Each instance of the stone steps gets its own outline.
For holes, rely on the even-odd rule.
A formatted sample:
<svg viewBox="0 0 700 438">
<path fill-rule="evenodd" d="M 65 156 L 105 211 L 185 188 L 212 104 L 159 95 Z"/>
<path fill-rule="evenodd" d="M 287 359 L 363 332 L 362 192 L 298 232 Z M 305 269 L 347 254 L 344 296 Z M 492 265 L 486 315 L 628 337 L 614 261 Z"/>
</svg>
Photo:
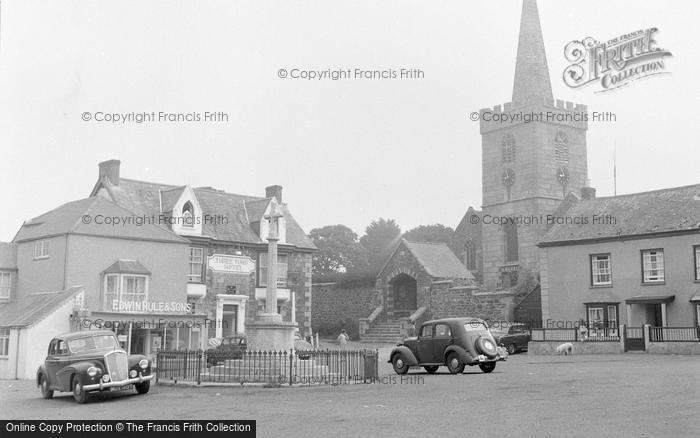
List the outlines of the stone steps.
<svg viewBox="0 0 700 438">
<path fill-rule="evenodd" d="M 362 342 L 375 343 L 394 343 L 402 339 L 401 328 L 402 323 L 400 321 L 392 320 L 377 322 L 361 339 Z"/>
</svg>

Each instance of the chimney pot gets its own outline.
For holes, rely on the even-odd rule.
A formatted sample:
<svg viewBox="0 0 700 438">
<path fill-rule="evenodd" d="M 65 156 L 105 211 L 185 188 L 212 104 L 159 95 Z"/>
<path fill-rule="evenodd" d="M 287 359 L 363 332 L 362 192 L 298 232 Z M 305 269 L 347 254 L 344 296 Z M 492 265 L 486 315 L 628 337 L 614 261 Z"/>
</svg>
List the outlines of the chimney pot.
<svg viewBox="0 0 700 438">
<path fill-rule="evenodd" d="M 272 185 L 265 188 L 266 196 L 266 198 L 270 198 L 275 197 L 280 204 L 283 202 L 282 199 L 282 191 L 283 187 L 280 185 Z"/>
<path fill-rule="evenodd" d="M 105 161 L 99 163 L 99 178 L 107 177 L 113 186 L 118 186 L 120 181 L 120 161 L 116 159 L 113 159 Z"/>
</svg>

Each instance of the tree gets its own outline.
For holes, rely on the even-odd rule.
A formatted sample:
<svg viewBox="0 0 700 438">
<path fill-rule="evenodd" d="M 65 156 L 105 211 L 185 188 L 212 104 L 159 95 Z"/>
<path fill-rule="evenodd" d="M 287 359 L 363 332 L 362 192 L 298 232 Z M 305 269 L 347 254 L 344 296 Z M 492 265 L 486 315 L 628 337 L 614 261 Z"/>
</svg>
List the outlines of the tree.
<svg viewBox="0 0 700 438">
<path fill-rule="evenodd" d="M 311 230 L 310 235 L 319 250 L 314 254 L 312 267 L 314 275 L 321 276 L 326 276 L 345 273 L 365 269 L 367 264 L 365 249 L 359 244 L 357 234 L 345 225 L 330 225 Z"/>
<path fill-rule="evenodd" d="M 454 233 L 454 230 L 441 224 L 435 224 L 431 225 L 422 225 L 410 230 L 404 234 L 404 238 L 410 241 L 421 242 L 442 242 L 449 244 Z"/>
<path fill-rule="evenodd" d="M 386 220 L 381 218 L 377 221 L 372 221 L 365 231 L 365 235 L 360 238 L 360 243 L 367 251 L 367 257 L 369 264 L 369 268 L 374 272 L 378 271 L 386 260 L 394 244 L 397 242 L 401 232 L 400 228 L 393 219 Z"/>
</svg>

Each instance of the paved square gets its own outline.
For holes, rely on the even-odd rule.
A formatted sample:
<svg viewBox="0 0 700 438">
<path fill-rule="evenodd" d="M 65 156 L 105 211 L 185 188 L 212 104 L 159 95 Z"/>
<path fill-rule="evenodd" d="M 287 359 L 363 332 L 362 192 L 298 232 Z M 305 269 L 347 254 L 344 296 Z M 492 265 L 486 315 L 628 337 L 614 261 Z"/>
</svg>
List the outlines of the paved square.
<svg viewBox="0 0 700 438">
<path fill-rule="evenodd" d="M 96 396 L 88 405 L 76 405 L 69 394 L 56 396 L 54 400 L 41 400 L 38 390 L 28 381 L 3 381 L 0 390 L 0 411 L 5 419 L 259 419 L 272 411 L 271 420 L 258 423 L 258 436 L 365 436 L 511 436 L 519 429 L 521 436 L 603 436 L 666 437 L 697 436 L 700 429 L 700 357 L 638 354 L 610 355 L 546 356 L 513 355 L 504 363 L 499 363 L 493 374 L 484 374 L 477 368 L 468 368 L 463 375 L 449 375 L 443 367 L 436 375 L 428 375 L 420 369 L 412 371 L 402 382 L 386 362 L 388 349 L 382 349 L 380 355 L 380 383 L 372 385 L 350 385 L 280 388 L 240 387 L 197 387 L 154 385 L 148 395 L 124 394 Z"/>
</svg>

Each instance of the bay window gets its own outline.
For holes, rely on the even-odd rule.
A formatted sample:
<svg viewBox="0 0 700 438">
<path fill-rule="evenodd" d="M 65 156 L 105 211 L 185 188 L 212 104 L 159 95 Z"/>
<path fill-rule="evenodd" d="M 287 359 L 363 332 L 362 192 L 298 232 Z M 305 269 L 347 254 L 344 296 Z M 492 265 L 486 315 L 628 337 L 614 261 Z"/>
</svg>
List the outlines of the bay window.
<svg viewBox="0 0 700 438">
<path fill-rule="evenodd" d="M 148 301 L 148 276 L 144 275 L 126 274 L 107 274 L 104 276 L 103 289 L 103 309 L 116 311 L 123 310 L 138 310 L 142 304 Z M 138 306 L 131 306 L 137 302 Z"/>
</svg>

